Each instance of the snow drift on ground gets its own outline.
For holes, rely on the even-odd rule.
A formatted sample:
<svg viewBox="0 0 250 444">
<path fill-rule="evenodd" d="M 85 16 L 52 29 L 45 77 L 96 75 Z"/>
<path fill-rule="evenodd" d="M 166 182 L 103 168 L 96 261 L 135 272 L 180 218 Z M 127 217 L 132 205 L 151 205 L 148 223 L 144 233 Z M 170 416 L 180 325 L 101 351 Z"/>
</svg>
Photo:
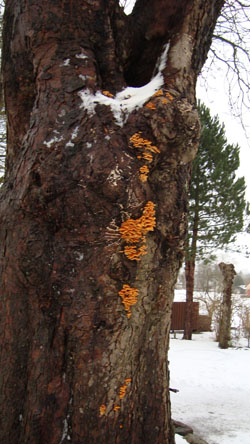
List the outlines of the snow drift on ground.
<svg viewBox="0 0 250 444">
<path fill-rule="evenodd" d="M 176 435 L 175 438 L 176 444 L 187 444 L 187 442 L 182 436 L 178 435 Z"/>
<path fill-rule="evenodd" d="M 223 350 L 218 348 L 218 343 L 214 342 L 212 332 L 193 335 L 193 341 L 182 340 L 181 335 L 176 339 L 171 338 L 169 351 L 171 387 L 179 389 L 180 393 L 171 393 L 172 413 L 173 419 L 183 422 L 191 426 L 198 435 L 210 444 L 250 444 L 250 350 L 245 347 L 233 348 Z M 177 444 L 181 444 L 186 441 L 178 437 Z M 246 345 L 248 341 L 244 340 Z"/>
</svg>

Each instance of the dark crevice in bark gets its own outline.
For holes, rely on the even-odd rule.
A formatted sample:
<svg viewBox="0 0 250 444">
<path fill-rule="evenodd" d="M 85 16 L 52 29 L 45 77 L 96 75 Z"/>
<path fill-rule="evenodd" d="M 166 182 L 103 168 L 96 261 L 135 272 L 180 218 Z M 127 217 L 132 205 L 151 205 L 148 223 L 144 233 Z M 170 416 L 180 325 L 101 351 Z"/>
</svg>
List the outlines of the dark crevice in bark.
<svg viewBox="0 0 250 444">
<path fill-rule="evenodd" d="M 137 87 L 143 86 L 149 82 L 153 76 L 156 64 L 157 61 L 162 52 L 163 43 L 166 42 L 166 39 L 155 39 L 148 42 L 145 38 L 141 38 L 137 46 L 137 51 L 131 55 L 127 63 L 125 68 L 124 75 L 126 82 L 128 86 Z"/>
<path fill-rule="evenodd" d="M 143 86 L 151 80 L 158 57 L 161 55 L 163 45 L 169 42 L 173 37 L 180 30 L 190 2 L 190 0 L 181 1 L 165 0 L 158 0 L 152 4 L 151 0 L 138 0 L 136 3 L 132 13 L 129 17 L 128 25 L 130 32 L 130 40 L 128 43 L 128 57 L 125 64 L 124 71 L 125 78 L 128 84 L 136 87 Z"/>
<path fill-rule="evenodd" d="M 100 88 L 114 93 L 118 90 L 122 89 L 125 85 L 123 74 L 122 59 L 124 57 L 126 37 L 127 31 L 126 27 L 127 17 L 117 3 L 103 1 L 103 4 L 101 8 L 96 10 L 94 14 L 94 20 L 90 25 L 89 40 L 96 58 L 97 66 L 97 71 L 100 77 Z"/>
<path fill-rule="evenodd" d="M 15 55 L 13 53 L 9 36 L 12 33 L 14 35 L 20 25 L 18 22 L 18 16 L 22 7 L 17 7 L 13 10 L 9 4 L 5 8 L 4 18 L 3 37 L 2 71 L 8 71 L 8 78 L 4 77 L 5 102 L 8 120 L 7 128 L 8 128 L 8 142 L 6 161 L 6 168 L 5 175 L 7 176 L 13 164 L 14 160 L 20 149 L 23 138 L 29 126 L 30 120 L 30 116 L 33 106 L 36 92 L 35 87 L 35 81 L 33 69 L 33 65 L 30 52 L 26 45 L 25 39 L 20 39 L 15 42 L 16 48 Z"/>
</svg>

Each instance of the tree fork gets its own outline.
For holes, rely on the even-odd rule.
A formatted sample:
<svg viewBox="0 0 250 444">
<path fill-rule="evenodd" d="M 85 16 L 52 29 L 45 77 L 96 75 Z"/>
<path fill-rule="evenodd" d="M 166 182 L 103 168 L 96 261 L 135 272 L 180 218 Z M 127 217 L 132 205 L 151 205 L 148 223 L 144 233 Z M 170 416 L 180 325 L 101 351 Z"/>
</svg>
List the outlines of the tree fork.
<svg viewBox="0 0 250 444">
<path fill-rule="evenodd" d="M 178 271 L 182 261 L 186 230 L 187 185 L 190 177 L 190 165 L 197 148 L 199 136 L 199 120 L 193 105 L 195 83 L 198 71 L 192 60 L 197 58 L 196 38 L 200 31 L 200 1 L 187 2 L 186 13 L 171 35 L 162 44 L 170 43 L 162 90 L 141 108 L 130 114 L 123 126 L 117 124 L 110 107 L 99 103 L 92 114 L 83 105 L 79 92 L 114 94 L 126 83 L 122 74 L 130 54 L 128 37 L 121 43 L 119 37 L 125 23 L 133 24 L 133 16 L 126 18 L 114 2 L 78 0 L 73 2 L 6 0 L 3 71 L 8 122 L 8 169 L 1 195 L 1 302 L 0 306 L 1 362 L 0 378 L 1 390 L 0 441 L 6 444 L 113 443 L 150 444 L 174 442 L 170 419 L 167 353 L 173 291 Z M 213 1 L 203 6 L 202 21 L 210 36 L 223 2 Z M 139 139 L 144 139 L 144 149 L 135 145 Z M 162 3 L 154 1 L 155 10 Z M 205 41 L 200 50 L 203 56 Z"/>
</svg>

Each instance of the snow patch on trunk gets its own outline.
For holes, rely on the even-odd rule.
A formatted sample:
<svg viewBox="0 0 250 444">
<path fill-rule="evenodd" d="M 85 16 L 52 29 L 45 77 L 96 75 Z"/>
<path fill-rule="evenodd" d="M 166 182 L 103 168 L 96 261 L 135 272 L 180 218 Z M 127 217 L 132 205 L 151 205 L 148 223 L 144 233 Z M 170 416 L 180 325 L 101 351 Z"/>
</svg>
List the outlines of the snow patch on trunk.
<svg viewBox="0 0 250 444">
<path fill-rule="evenodd" d="M 50 148 L 53 144 L 60 142 L 64 139 L 63 136 L 57 137 L 55 135 L 55 137 L 51 139 L 47 142 L 44 142 L 45 145 Z"/>
<path fill-rule="evenodd" d="M 89 57 L 86 55 L 82 52 L 83 53 L 77 54 L 75 56 L 76 58 L 81 59 L 86 59 Z"/>
<path fill-rule="evenodd" d="M 70 64 L 70 59 L 68 58 L 64 60 L 63 64 L 60 65 L 60 67 L 67 66 L 71 65 Z"/>
<path fill-rule="evenodd" d="M 66 418 L 65 417 L 63 424 L 63 431 L 60 443 L 58 444 L 61 444 L 63 441 L 68 435 L 68 422 Z"/>
<path fill-rule="evenodd" d="M 70 141 L 67 142 L 65 146 L 68 147 L 74 147 L 74 145 L 73 140 L 77 137 L 79 130 L 80 127 L 78 125 L 73 131 L 71 135 L 71 137 Z"/>
<path fill-rule="evenodd" d="M 68 147 L 74 147 L 74 142 L 73 144 L 70 140 L 69 142 L 67 142 L 65 146 Z"/>
<path fill-rule="evenodd" d="M 79 129 L 79 126 L 78 126 L 73 130 L 71 139 L 73 139 L 77 137 Z"/>
<path fill-rule="evenodd" d="M 164 78 L 162 72 L 166 65 L 169 46 L 169 43 L 164 46 L 163 52 L 156 65 L 157 73 L 148 84 L 138 88 L 132 87 L 127 87 L 122 91 L 117 93 L 113 98 L 105 95 L 98 91 L 94 94 L 88 89 L 79 92 L 79 96 L 81 97 L 82 103 L 81 107 L 86 109 L 89 115 L 94 115 L 96 106 L 98 104 L 110 107 L 117 124 L 122 127 L 126 121 L 130 113 L 144 105 L 156 91 L 160 89 L 164 83 Z"/>
</svg>

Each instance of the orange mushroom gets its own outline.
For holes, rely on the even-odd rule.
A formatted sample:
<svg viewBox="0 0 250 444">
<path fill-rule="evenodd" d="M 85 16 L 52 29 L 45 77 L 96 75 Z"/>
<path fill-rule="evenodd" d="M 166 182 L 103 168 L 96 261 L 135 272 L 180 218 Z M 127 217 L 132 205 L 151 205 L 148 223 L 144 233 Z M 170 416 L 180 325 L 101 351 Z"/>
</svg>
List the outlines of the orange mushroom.
<svg viewBox="0 0 250 444">
<path fill-rule="evenodd" d="M 148 201 L 144 209 L 141 217 L 137 219 L 129 219 L 123 222 L 120 228 L 121 237 L 129 244 L 134 244 L 132 245 L 125 245 L 123 252 L 130 260 L 134 260 L 139 261 L 141 257 L 147 253 L 147 248 L 145 244 L 146 240 L 145 236 L 149 231 L 153 231 L 156 225 L 155 210 L 155 205 L 152 201 Z"/>
<path fill-rule="evenodd" d="M 119 291 L 119 295 L 122 299 L 122 302 L 127 312 L 127 317 L 130 318 L 131 316 L 131 306 L 135 305 L 137 302 L 137 297 L 139 293 L 139 290 L 135 288 L 133 288 L 126 284 L 124 284 L 122 290 Z"/>
<path fill-rule="evenodd" d="M 108 91 L 104 90 L 103 92 L 102 90 L 102 94 L 110 98 L 114 98 L 114 95 Z"/>
<path fill-rule="evenodd" d="M 155 104 L 152 102 L 148 102 L 145 106 L 150 109 L 155 110 L 156 108 Z"/>
</svg>

